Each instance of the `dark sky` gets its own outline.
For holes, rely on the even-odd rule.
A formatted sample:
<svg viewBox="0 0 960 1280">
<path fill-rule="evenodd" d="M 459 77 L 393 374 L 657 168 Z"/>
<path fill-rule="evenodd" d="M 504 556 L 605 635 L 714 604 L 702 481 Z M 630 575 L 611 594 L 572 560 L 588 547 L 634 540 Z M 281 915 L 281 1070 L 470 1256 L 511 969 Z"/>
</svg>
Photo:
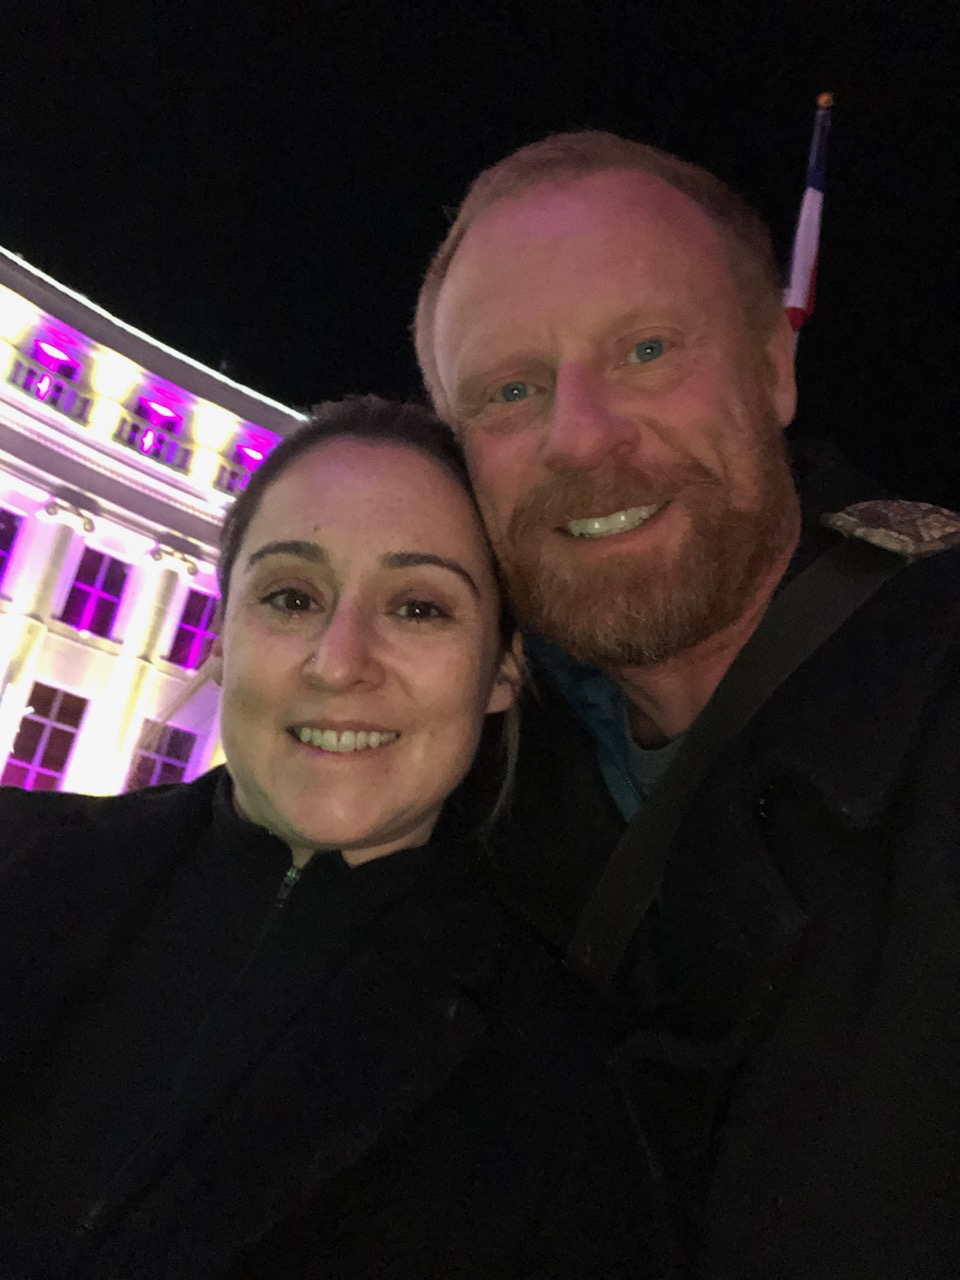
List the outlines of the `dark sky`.
<svg viewBox="0 0 960 1280">
<path fill-rule="evenodd" d="M 778 4 L 777 0 L 662 0 L 658 3 L 413 0 L 236 1 L 231 5 L 178 0 L 33 0 L 5 11 L 0 41 L 0 242 L 151 334 L 282 400 L 301 405 L 354 390 L 411 395 L 419 386 L 407 331 L 420 274 L 468 180 L 482 165 L 551 130 L 591 125 L 649 140 L 710 167 L 746 194 L 770 218 L 779 250 L 786 256 L 800 199 L 815 95 L 829 89 L 836 97 L 816 315 L 800 341 L 801 429 L 837 439 L 855 460 L 907 495 L 960 504 L 960 334 L 957 263 L 960 7 L 946 0 Z"/>
</svg>

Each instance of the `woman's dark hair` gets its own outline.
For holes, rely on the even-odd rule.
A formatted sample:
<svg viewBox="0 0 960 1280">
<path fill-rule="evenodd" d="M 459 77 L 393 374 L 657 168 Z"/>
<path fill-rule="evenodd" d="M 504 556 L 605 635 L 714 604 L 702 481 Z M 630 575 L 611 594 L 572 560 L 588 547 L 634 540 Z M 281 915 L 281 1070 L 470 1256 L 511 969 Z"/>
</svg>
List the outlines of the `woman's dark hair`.
<svg viewBox="0 0 960 1280">
<path fill-rule="evenodd" d="M 476 513 L 480 528 L 484 528 L 460 445 L 449 428 L 427 407 L 413 403 L 390 401 L 372 394 L 325 402 L 314 407 L 308 419 L 293 434 L 283 439 L 252 475 L 247 486 L 226 513 L 221 529 L 218 574 L 222 613 L 226 605 L 232 571 L 248 529 L 267 490 L 298 458 L 328 441 L 344 438 L 396 444 L 417 451 L 441 465 L 462 489 Z M 504 751 L 506 759 L 506 777 L 489 822 L 504 808 L 512 783 L 518 749 L 519 723 L 516 704 L 504 716 Z M 499 635 L 504 648 L 510 647 L 517 629 L 491 548 L 490 557 L 500 594 Z"/>
</svg>

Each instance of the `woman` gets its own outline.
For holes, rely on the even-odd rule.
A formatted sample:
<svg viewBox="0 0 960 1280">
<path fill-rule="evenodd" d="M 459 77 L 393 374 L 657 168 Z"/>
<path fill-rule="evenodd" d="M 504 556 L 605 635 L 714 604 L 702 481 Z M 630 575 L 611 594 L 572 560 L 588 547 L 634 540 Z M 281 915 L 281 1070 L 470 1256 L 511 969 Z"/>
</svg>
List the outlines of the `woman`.
<svg viewBox="0 0 960 1280">
<path fill-rule="evenodd" d="M 211 660 L 222 689 L 221 725 L 226 765 L 192 784 L 104 799 L 5 791 L 0 804 L 3 1002 L 0 1275 L 98 1280 L 240 1276 L 483 1276 L 636 1274 L 643 1164 L 602 1059 L 606 1033 L 593 1025 L 551 958 L 512 927 L 485 891 L 477 832 L 503 781 L 495 750 L 471 770 L 488 715 L 508 712 L 516 698 L 517 666 L 488 548 L 454 442 L 426 411 L 369 399 L 328 406 L 269 457 L 225 519 L 220 567 L 223 623 Z"/>
</svg>

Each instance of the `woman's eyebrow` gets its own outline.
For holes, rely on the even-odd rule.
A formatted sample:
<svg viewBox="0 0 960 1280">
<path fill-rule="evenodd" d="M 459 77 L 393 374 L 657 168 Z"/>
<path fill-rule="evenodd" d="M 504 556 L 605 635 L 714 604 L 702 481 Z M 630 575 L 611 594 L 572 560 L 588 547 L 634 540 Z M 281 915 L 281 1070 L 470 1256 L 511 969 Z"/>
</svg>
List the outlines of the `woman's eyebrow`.
<svg viewBox="0 0 960 1280">
<path fill-rule="evenodd" d="M 427 553 L 415 552 L 393 552 L 381 556 L 381 564 L 388 568 L 402 568 L 421 565 L 431 565 L 446 569 L 456 574 L 465 581 L 476 598 L 480 600 L 480 589 L 471 574 L 457 561 Z"/>
<path fill-rule="evenodd" d="M 291 555 L 318 564 L 326 564 L 330 561 L 327 551 L 318 544 L 304 540 L 287 540 L 270 542 L 257 549 L 248 557 L 246 565 L 248 569 L 263 558 L 273 555 Z"/>
</svg>

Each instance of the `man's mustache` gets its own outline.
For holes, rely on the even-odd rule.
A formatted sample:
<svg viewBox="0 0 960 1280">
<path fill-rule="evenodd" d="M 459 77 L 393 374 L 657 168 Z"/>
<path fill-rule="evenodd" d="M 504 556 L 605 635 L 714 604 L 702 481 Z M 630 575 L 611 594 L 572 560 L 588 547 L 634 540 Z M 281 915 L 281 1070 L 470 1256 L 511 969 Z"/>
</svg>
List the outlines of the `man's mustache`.
<svg viewBox="0 0 960 1280">
<path fill-rule="evenodd" d="M 720 483 L 719 477 L 700 462 L 689 459 L 656 473 L 621 464 L 590 471 L 574 468 L 557 469 L 550 481 L 530 491 L 514 511 L 510 522 L 509 539 L 546 528 L 558 528 L 573 520 L 607 515 L 619 510 L 642 506 L 663 505 L 691 486 L 716 485 Z"/>
</svg>

